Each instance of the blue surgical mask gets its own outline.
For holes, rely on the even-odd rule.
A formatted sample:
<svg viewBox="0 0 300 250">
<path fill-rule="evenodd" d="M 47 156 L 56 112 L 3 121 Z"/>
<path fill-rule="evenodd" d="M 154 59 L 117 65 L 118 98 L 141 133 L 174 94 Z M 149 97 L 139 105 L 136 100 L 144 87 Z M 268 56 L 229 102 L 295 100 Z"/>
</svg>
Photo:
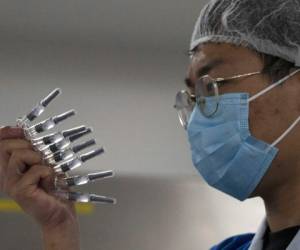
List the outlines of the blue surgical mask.
<svg viewBox="0 0 300 250">
<path fill-rule="evenodd" d="M 240 200 L 244 200 L 251 195 L 266 173 L 279 150 L 275 146 L 299 123 L 300 117 L 271 145 L 252 136 L 249 130 L 249 103 L 269 91 L 300 71 L 297 70 L 250 98 L 248 93 L 234 93 L 221 95 L 218 110 L 214 116 L 208 118 L 204 116 L 196 105 L 191 115 L 187 128 L 188 136 L 191 147 L 193 163 L 202 176 L 209 185 L 227 194 Z M 208 107 L 213 100 L 209 97 L 205 99 Z"/>
</svg>

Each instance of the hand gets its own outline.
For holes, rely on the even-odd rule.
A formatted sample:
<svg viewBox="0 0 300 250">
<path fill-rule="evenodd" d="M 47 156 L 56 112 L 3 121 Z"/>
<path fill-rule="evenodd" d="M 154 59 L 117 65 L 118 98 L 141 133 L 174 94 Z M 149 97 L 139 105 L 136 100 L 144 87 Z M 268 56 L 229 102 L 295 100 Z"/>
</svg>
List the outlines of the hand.
<svg viewBox="0 0 300 250">
<path fill-rule="evenodd" d="M 8 148 L 7 146 L 8 151 L 5 152 L 2 148 L 1 143 L 9 139 L 19 140 L 17 141 L 22 142 L 14 146 L 17 148 L 30 148 L 30 144 L 27 142 L 25 142 L 17 139 L 24 139 L 24 134 L 22 129 L 21 128 L 1 127 L 0 130 L 0 192 L 2 192 L 6 174 L 5 175 L 6 166 L 8 162 L 12 147 L 12 143 L 11 142 Z"/>
<path fill-rule="evenodd" d="M 42 164 L 42 157 L 40 153 L 33 150 L 31 145 L 24 137 L 19 129 L 11 128 L 2 128 L 0 131 L 0 187 L 2 191 L 6 193 L 11 197 L 21 206 L 23 210 L 34 218 L 42 228 L 45 236 L 45 244 L 47 249 L 47 245 L 51 245 L 50 249 L 56 249 L 55 246 L 61 246 L 65 243 L 65 250 L 72 246 L 75 250 L 79 239 L 76 215 L 73 203 L 56 197 L 51 194 L 54 189 L 54 179 L 55 175 L 53 169 Z M 64 240 L 58 238 L 64 236 Z"/>
</svg>

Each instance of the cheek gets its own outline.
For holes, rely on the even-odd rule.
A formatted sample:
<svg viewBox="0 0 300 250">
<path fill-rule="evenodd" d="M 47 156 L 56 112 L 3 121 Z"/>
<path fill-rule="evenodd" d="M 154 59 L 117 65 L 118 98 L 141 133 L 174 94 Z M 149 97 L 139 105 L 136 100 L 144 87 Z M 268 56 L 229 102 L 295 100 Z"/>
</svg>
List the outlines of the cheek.
<svg viewBox="0 0 300 250">
<path fill-rule="evenodd" d="M 277 93 L 273 93 L 266 96 L 263 96 L 257 99 L 250 103 L 249 110 L 249 124 L 250 130 L 253 136 L 270 144 L 280 137 L 293 122 L 295 118 L 291 113 L 286 99 L 280 99 L 280 95 L 275 94 Z"/>
<path fill-rule="evenodd" d="M 251 134 L 258 139 L 266 142 L 270 144 L 274 142 L 277 138 L 279 135 L 278 131 L 279 131 L 278 123 L 273 120 L 272 117 L 278 117 L 279 115 L 279 110 L 276 108 L 270 108 L 270 106 L 265 102 L 267 101 L 261 101 L 257 100 L 251 103 L 250 102 L 249 111 L 249 126 Z M 274 111 L 278 113 L 278 115 L 274 115 Z"/>
</svg>

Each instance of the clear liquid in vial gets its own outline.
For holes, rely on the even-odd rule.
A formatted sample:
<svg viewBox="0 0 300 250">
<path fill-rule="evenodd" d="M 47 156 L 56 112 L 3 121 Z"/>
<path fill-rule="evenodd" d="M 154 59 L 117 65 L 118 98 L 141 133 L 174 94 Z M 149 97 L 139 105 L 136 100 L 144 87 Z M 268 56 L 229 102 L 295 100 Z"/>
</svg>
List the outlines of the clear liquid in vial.
<svg viewBox="0 0 300 250">
<path fill-rule="evenodd" d="M 38 105 L 34 108 L 30 114 L 31 115 L 35 117 L 37 117 L 41 115 L 45 110 L 45 107 L 42 105 L 40 104 Z"/>
<path fill-rule="evenodd" d="M 43 123 L 42 127 L 43 131 L 46 131 L 51 129 L 55 127 L 55 124 L 53 120 L 51 119 L 49 120 L 48 120 L 44 123 Z"/>
<path fill-rule="evenodd" d="M 74 183 L 76 186 L 81 185 L 83 185 L 89 182 L 89 178 L 86 176 L 79 176 L 74 178 Z"/>
<path fill-rule="evenodd" d="M 81 160 L 77 159 L 76 158 L 73 162 L 72 160 L 72 163 L 70 167 L 69 166 L 70 170 L 71 170 L 75 169 L 81 166 L 83 162 Z"/>
<path fill-rule="evenodd" d="M 77 203 L 78 202 L 82 202 L 86 203 L 90 201 L 89 195 L 87 194 L 80 194 L 82 195 L 78 195 L 76 198 Z"/>
</svg>

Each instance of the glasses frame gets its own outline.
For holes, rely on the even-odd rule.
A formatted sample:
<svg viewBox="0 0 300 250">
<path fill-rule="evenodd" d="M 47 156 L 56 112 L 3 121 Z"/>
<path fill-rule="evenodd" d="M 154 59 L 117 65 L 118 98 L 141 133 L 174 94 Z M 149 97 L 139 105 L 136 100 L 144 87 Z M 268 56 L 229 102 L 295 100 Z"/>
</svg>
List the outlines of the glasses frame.
<svg viewBox="0 0 300 250">
<path fill-rule="evenodd" d="M 176 97 L 175 104 L 173 107 L 177 110 L 178 116 L 179 121 L 181 125 L 185 130 L 187 127 L 187 117 L 186 113 L 189 113 L 188 109 L 192 110 L 196 103 L 196 96 L 192 94 L 187 90 L 181 90 L 177 92 Z M 189 106 L 180 104 L 179 106 L 178 103 L 178 99 L 185 99 L 182 97 L 186 97 L 186 103 L 190 103 L 190 105 Z"/>
<path fill-rule="evenodd" d="M 214 91 L 214 95 L 216 99 L 216 107 L 214 111 L 209 114 L 205 113 L 205 101 L 207 96 L 196 96 L 197 103 L 201 112 L 205 117 L 209 118 L 215 115 L 218 110 L 219 106 L 219 92 L 219 86 L 225 82 L 228 81 L 238 79 L 255 75 L 260 74 L 261 74 L 261 71 L 255 71 L 257 72 L 253 72 L 244 74 L 235 75 L 230 77 L 223 78 L 219 77 L 220 78 L 214 78 L 209 75 L 205 75 L 199 78 L 197 82 L 198 83 L 205 78 L 210 78 L 211 82 L 213 85 Z"/>
<path fill-rule="evenodd" d="M 197 83 L 206 77 L 208 77 L 212 80 L 213 86 L 215 90 L 216 102 L 217 102 L 216 107 L 216 109 L 211 114 L 207 115 L 204 110 L 205 106 L 205 101 L 206 96 L 198 96 L 194 94 L 192 94 L 188 91 L 186 90 L 182 90 L 177 93 L 176 97 L 178 97 L 178 95 L 187 94 L 188 98 L 187 102 L 193 102 L 193 106 L 189 108 L 192 109 L 196 103 L 198 107 L 201 112 L 206 118 L 210 118 L 214 116 L 218 110 L 219 106 L 219 101 L 220 97 L 219 93 L 219 86 L 225 82 L 228 81 L 242 78 L 260 74 L 263 72 L 259 71 L 254 72 L 248 73 L 235 75 L 230 77 L 222 78 L 223 77 L 214 78 L 209 75 L 208 74 L 201 77 L 197 80 Z M 186 129 L 187 125 L 187 121 L 184 121 L 184 119 L 181 114 L 184 108 L 179 108 L 180 105 L 177 105 L 177 101 L 173 108 L 177 109 L 178 114 L 180 122 L 181 125 Z"/>
</svg>

